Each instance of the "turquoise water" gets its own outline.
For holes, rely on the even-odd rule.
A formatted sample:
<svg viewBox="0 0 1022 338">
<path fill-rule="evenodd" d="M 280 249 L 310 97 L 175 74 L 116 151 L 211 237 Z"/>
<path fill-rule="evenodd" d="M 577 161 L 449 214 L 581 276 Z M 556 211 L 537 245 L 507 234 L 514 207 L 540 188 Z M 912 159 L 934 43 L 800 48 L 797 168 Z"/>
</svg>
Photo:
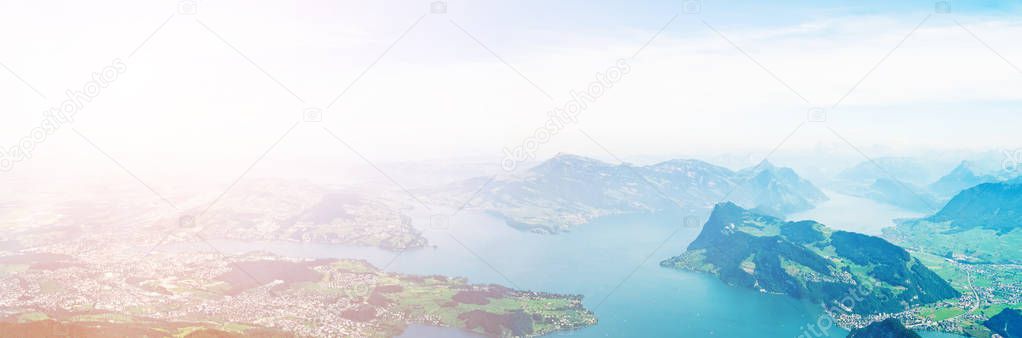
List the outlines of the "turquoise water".
<svg viewBox="0 0 1022 338">
<path fill-rule="evenodd" d="M 802 328 L 816 322 L 822 314 L 817 306 L 786 297 L 726 286 L 712 276 L 658 267 L 659 261 L 682 252 L 700 229 L 679 227 L 680 217 L 628 216 L 601 220 L 565 234 L 543 235 L 520 232 L 487 215 L 465 213 L 453 219 L 450 231 L 427 231 L 426 235 L 434 247 L 406 252 L 401 255 L 379 249 L 275 242 L 249 243 L 225 241 L 212 242 L 221 250 L 229 252 L 264 250 L 292 256 L 362 258 L 390 271 L 414 274 L 436 274 L 466 277 L 473 283 L 497 283 L 522 289 L 584 295 L 584 304 L 597 313 L 599 325 L 575 331 L 552 333 L 553 337 L 796 337 L 803 333 Z M 413 326 L 402 337 L 469 337 L 473 335 L 450 329 Z M 848 332 L 832 327 L 825 337 L 844 337 Z"/>
</svg>

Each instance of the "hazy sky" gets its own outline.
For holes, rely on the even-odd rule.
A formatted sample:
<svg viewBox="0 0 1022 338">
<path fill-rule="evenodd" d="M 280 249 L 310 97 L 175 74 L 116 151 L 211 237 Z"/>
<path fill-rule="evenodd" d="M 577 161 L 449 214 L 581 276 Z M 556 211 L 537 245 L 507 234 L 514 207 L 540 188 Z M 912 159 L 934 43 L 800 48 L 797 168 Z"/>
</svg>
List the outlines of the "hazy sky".
<svg viewBox="0 0 1022 338">
<path fill-rule="evenodd" d="M 827 109 L 827 124 L 807 123 L 784 145 L 787 150 L 843 143 L 827 127 L 863 148 L 890 147 L 1004 148 L 1018 146 L 1019 105 L 1022 94 L 1022 45 L 1017 3 L 955 1 L 951 14 L 936 13 L 933 1 L 799 1 L 793 2 L 703 1 L 699 13 L 684 13 L 694 1 L 449 1 L 447 14 L 429 14 L 430 1 L 197 1 L 196 14 L 178 14 L 187 1 L 5 1 L 0 6 L 0 62 L 1 111 L 0 146 L 13 147 L 43 121 L 45 110 L 60 106 L 68 89 L 81 90 L 95 73 L 121 60 L 127 69 L 76 114 L 75 120 L 35 146 L 32 159 L 18 164 L 18 168 L 58 162 L 70 166 L 107 159 L 77 133 L 131 168 L 174 167 L 201 168 L 221 159 L 239 163 L 225 170 L 237 172 L 280 140 L 266 161 L 318 155 L 358 163 L 361 159 L 326 131 L 324 127 L 369 159 L 381 161 L 469 156 L 499 157 L 547 122 L 547 112 L 571 100 L 570 90 L 582 90 L 623 57 L 632 70 L 580 115 L 578 120 L 537 148 L 540 158 L 559 152 L 604 153 L 580 129 L 620 156 L 666 153 L 709 153 L 742 149 L 766 152 L 792 132 L 814 106 Z M 324 109 L 324 123 L 302 123 L 281 139 L 307 107 Z"/>
</svg>

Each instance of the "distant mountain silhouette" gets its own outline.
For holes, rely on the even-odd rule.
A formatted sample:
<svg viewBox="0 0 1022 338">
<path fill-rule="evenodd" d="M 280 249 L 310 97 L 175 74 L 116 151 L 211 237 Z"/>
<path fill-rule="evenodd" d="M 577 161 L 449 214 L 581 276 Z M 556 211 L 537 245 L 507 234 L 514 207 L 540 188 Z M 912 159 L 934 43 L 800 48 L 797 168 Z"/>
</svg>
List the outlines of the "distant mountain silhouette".
<svg viewBox="0 0 1022 338">
<path fill-rule="evenodd" d="M 1005 181 L 1017 176 L 1014 172 L 985 170 L 977 164 L 967 161 L 963 161 L 949 173 L 938 180 L 929 186 L 930 190 L 939 196 L 949 197 L 953 196 L 966 189 L 985 183 L 991 183 Z"/>
<path fill-rule="evenodd" d="M 838 175 L 838 179 L 850 181 L 871 182 L 881 178 L 898 180 L 917 186 L 924 186 L 938 179 L 944 173 L 935 168 L 935 167 L 920 159 L 904 157 L 882 157 L 861 162 L 854 166 L 844 170 Z"/>
<path fill-rule="evenodd" d="M 879 158 L 873 161 L 865 161 L 845 170 L 838 175 L 832 185 L 835 190 L 841 193 L 865 198 L 911 211 L 926 213 L 936 211 L 942 204 L 939 198 L 934 195 L 925 187 L 940 176 L 933 167 L 920 160 L 909 158 L 889 157 Z"/>
<path fill-rule="evenodd" d="M 777 167 L 767 162 L 737 172 L 698 160 L 677 159 L 646 166 L 634 166 L 627 164 L 611 164 L 594 159 L 570 154 L 560 154 L 515 177 L 503 177 L 478 190 L 484 180 L 476 179 L 452 186 L 448 190 L 465 195 L 479 191 L 474 205 L 503 217 L 516 227 L 539 232 L 559 232 L 604 216 L 669 211 L 681 211 L 705 214 L 714 204 L 724 200 L 731 200 L 764 213 L 780 216 L 790 213 L 807 210 L 827 198 L 820 190 L 788 168 Z"/>
</svg>

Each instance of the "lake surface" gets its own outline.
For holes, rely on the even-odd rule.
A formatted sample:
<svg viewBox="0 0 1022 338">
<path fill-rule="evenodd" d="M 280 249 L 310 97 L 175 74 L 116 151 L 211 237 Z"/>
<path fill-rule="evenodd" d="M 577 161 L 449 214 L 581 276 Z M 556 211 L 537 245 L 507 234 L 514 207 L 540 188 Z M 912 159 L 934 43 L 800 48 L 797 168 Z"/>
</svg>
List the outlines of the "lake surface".
<svg viewBox="0 0 1022 338">
<path fill-rule="evenodd" d="M 816 208 L 789 216 L 788 220 L 814 220 L 832 228 L 877 236 L 881 235 L 881 229 L 895 225 L 893 219 L 918 218 L 928 216 L 925 214 L 908 211 L 892 206 L 867 199 L 825 190 L 825 194 L 831 199 L 819 204 Z"/>
<path fill-rule="evenodd" d="M 387 271 L 414 274 L 436 274 L 465 277 L 472 283 L 496 283 L 521 289 L 584 295 L 584 304 L 595 312 L 599 319 L 598 325 L 574 331 L 553 333 L 553 337 L 796 337 L 803 333 L 803 329 L 823 316 L 819 307 L 787 297 L 727 286 L 708 275 L 662 268 L 658 264 L 662 260 L 681 253 L 698 234 L 699 229 L 681 226 L 681 217 L 627 216 L 609 218 L 579 227 L 572 232 L 558 235 L 544 235 L 522 232 L 505 225 L 503 221 L 482 213 L 465 212 L 451 219 L 451 228 L 446 231 L 424 230 L 432 247 L 410 251 L 400 254 L 374 248 L 275 242 L 212 241 L 220 250 L 233 253 L 260 250 L 297 257 L 365 259 Z M 475 335 L 457 330 L 416 325 L 410 328 L 402 337 L 475 337 Z M 844 337 L 848 332 L 832 327 L 824 337 Z M 414 224 L 425 224 L 429 215 L 413 215 Z"/>
<path fill-rule="evenodd" d="M 576 227 L 572 232 L 555 235 L 534 234 L 513 229 L 502 220 L 481 212 L 465 211 L 451 218 L 448 230 L 422 229 L 430 244 L 428 248 L 412 250 L 400 254 L 376 248 L 279 242 L 210 241 L 220 250 L 231 254 L 259 250 L 295 257 L 364 259 L 387 271 L 410 274 L 467 277 L 471 283 L 494 283 L 527 290 L 584 295 L 584 305 L 595 312 L 599 319 L 598 325 L 574 331 L 552 333 L 550 337 L 798 337 L 825 316 L 818 306 L 787 297 L 727 286 L 713 276 L 659 267 L 661 260 L 680 254 L 697 235 L 703 222 L 684 224 L 684 215 L 638 215 L 613 217 Z M 830 200 L 815 209 L 788 217 L 793 220 L 814 219 L 835 228 L 875 235 L 884 227 L 892 225 L 892 219 L 922 216 L 868 200 L 827 191 Z M 473 333 L 447 328 L 412 325 L 401 337 L 445 338 L 479 337 Z M 411 212 L 414 226 L 429 224 L 430 214 L 419 210 Z M 846 337 L 847 331 L 833 327 L 820 336 L 810 334 L 804 337 Z M 940 333 L 923 333 L 928 338 L 959 337 Z"/>
</svg>

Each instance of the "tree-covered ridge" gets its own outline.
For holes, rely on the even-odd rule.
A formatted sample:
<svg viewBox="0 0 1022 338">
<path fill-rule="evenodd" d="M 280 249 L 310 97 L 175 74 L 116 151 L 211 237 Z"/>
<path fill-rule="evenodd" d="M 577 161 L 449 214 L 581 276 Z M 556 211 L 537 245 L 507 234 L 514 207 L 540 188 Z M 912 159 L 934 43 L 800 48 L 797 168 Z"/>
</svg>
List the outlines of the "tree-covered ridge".
<svg viewBox="0 0 1022 338">
<path fill-rule="evenodd" d="M 974 228 L 981 228 L 995 230 L 1000 235 L 1005 234 L 1022 226 L 1022 184 L 1002 183 L 985 183 L 963 191 L 957 195 L 941 210 L 925 220 L 932 222 L 950 222 L 958 231 L 962 231 Z"/>
<path fill-rule="evenodd" d="M 662 266 L 694 270 L 713 273 L 728 284 L 788 295 L 841 308 L 857 314 L 867 314 L 902 311 L 907 307 L 935 302 L 960 296 L 956 290 L 903 249 L 880 238 L 830 229 L 823 225 L 812 221 L 789 222 L 750 211 L 731 203 L 718 204 L 697 239 L 690 244 L 686 253 L 661 262 Z M 850 295 L 858 296 L 851 302 L 847 301 Z"/>
<path fill-rule="evenodd" d="M 899 244 L 925 251 L 934 254 L 962 261 L 978 263 L 1015 264 L 1022 262 L 1022 251 L 1017 249 L 1017 243 L 1022 242 L 1022 187 L 1017 180 L 999 183 L 985 183 L 966 190 L 958 194 L 938 212 L 926 218 L 905 221 L 892 228 L 884 229 L 884 236 Z"/>
<path fill-rule="evenodd" d="M 899 321 L 893 318 L 891 318 L 877 322 L 863 328 L 852 330 L 846 338 L 921 338 L 918 334 L 907 328 Z"/>
<path fill-rule="evenodd" d="M 1022 338 L 1022 311 L 1008 308 L 1003 310 L 995 316 L 984 322 L 984 326 L 1005 338 Z"/>
</svg>

